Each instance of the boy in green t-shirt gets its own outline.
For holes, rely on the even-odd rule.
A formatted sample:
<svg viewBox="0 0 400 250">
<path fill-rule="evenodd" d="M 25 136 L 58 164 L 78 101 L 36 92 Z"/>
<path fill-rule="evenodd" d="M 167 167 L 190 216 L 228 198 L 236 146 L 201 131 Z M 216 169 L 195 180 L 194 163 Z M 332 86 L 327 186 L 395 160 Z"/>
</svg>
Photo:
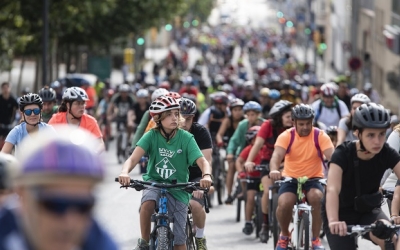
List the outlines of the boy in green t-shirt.
<svg viewBox="0 0 400 250">
<path fill-rule="evenodd" d="M 172 183 L 172 180 L 177 180 L 177 183 L 184 183 L 188 182 L 189 174 L 189 166 L 196 164 L 202 171 L 202 179 L 199 181 L 201 186 L 207 188 L 211 186 L 211 168 L 207 160 L 205 159 L 191 134 L 179 128 L 180 112 L 180 106 L 178 100 L 171 97 L 161 96 L 153 101 L 149 109 L 150 113 L 157 125 L 157 127 L 149 131 L 137 142 L 135 150 L 130 157 L 124 164 L 123 169 L 119 177 L 119 182 L 123 185 L 127 185 L 130 181 L 129 173 L 136 165 L 144 154 L 149 154 L 149 160 L 147 168 L 147 173 L 143 175 L 143 180 L 163 183 Z M 168 212 L 174 219 L 174 241 L 175 249 L 185 249 L 186 235 L 184 230 L 185 226 L 190 195 L 184 191 L 180 190 L 171 190 L 167 193 L 168 199 Z M 135 249 L 139 250 L 144 249 L 148 249 L 148 244 L 150 236 L 151 222 L 151 216 L 154 212 L 160 193 L 153 189 L 143 191 L 142 202 L 140 213 L 141 236 Z"/>
</svg>

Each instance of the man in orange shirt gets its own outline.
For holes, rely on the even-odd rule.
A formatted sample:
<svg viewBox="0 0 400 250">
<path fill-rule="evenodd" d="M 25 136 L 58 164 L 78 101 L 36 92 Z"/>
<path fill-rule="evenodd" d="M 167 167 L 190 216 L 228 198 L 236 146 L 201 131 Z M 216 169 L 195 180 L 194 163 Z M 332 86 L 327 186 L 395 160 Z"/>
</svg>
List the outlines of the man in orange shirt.
<svg viewBox="0 0 400 250">
<path fill-rule="evenodd" d="M 314 111 L 309 105 L 299 104 L 292 109 L 292 118 L 295 130 L 289 129 L 280 134 L 275 144 L 275 148 L 270 163 L 270 178 L 274 181 L 281 179 L 281 176 L 296 179 L 302 177 L 307 177 L 309 181 L 306 182 L 303 187 L 305 188 L 307 201 L 312 207 L 312 250 L 324 250 L 319 238 L 320 229 L 322 224 L 321 215 L 321 201 L 323 197 L 323 188 L 319 181 L 312 178 L 323 178 L 322 155 L 319 155 L 319 149 L 329 161 L 334 150 L 333 145 L 328 135 L 322 131 L 318 133 L 314 133 L 315 129 L 312 125 L 314 117 Z M 290 235 L 289 226 L 292 216 L 292 211 L 297 199 L 297 182 L 284 182 L 279 189 L 279 194 L 278 205 L 276 213 L 281 229 L 281 234 L 275 250 L 280 250 L 287 249 Z M 283 159 L 284 161 L 284 168 L 282 174 L 278 169 Z M 314 139 L 314 134 L 318 134 L 318 138 Z M 317 141 L 319 146 L 318 150 L 316 143 Z"/>
<path fill-rule="evenodd" d="M 62 97 L 62 102 L 59 108 L 58 113 L 54 114 L 47 124 L 51 124 L 49 125 L 64 124 L 75 125 L 91 132 L 95 137 L 99 139 L 99 151 L 104 149 L 104 144 L 102 138 L 102 134 L 100 129 L 95 118 L 85 113 L 86 101 L 89 99 L 86 93 L 82 88 L 76 87 L 72 87 L 67 89 L 66 89 Z"/>
</svg>

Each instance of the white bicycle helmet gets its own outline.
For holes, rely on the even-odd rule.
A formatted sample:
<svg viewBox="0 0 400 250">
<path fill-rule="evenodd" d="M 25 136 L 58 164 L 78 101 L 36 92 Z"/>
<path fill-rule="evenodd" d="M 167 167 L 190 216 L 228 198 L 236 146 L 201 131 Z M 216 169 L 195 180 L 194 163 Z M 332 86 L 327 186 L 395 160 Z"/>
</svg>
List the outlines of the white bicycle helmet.
<svg viewBox="0 0 400 250">
<path fill-rule="evenodd" d="M 175 98 L 168 96 L 161 96 L 152 102 L 149 108 L 150 115 L 153 117 L 166 111 L 177 109 L 180 110 L 180 106 L 179 102 Z"/>
<path fill-rule="evenodd" d="M 355 103 L 353 102 L 358 102 L 363 104 L 371 102 L 370 98 L 366 95 L 361 93 L 357 94 L 355 94 L 351 99 L 351 104 Z"/>
<path fill-rule="evenodd" d="M 145 98 L 149 96 L 149 93 L 147 89 L 139 89 L 136 94 L 137 97 L 140 98 Z"/>
<path fill-rule="evenodd" d="M 130 92 L 131 90 L 130 86 L 127 84 L 122 84 L 119 88 L 119 92 Z"/>
<path fill-rule="evenodd" d="M 63 94 L 62 99 L 62 100 L 77 101 L 75 100 L 81 101 L 85 101 L 89 100 L 88 96 L 85 90 L 79 87 L 69 87 L 71 88 L 67 88 Z"/>
<path fill-rule="evenodd" d="M 334 87 L 332 83 L 326 83 L 321 86 L 321 93 L 325 96 L 334 96 L 336 93 L 336 88 Z"/>
<path fill-rule="evenodd" d="M 159 88 L 157 89 L 152 93 L 151 100 L 153 101 L 157 99 L 159 97 L 163 95 L 167 95 L 165 94 L 169 93 L 169 91 L 163 88 Z"/>
</svg>

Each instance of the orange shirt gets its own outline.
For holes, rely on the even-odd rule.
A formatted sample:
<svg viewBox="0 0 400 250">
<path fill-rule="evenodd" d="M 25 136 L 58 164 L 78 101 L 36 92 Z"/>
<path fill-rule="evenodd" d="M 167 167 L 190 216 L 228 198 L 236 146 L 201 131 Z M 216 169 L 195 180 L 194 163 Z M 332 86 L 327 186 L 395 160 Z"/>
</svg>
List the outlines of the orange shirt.
<svg viewBox="0 0 400 250">
<path fill-rule="evenodd" d="M 324 177 L 323 170 L 323 166 L 314 142 L 314 127 L 308 136 L 304 137 L 300 137 L 296 131 L 295 136 L 291 148 L 290 153 L 285 155 L 284 169 L 282 175 L 285 177 L 299 178 L 300 177 L 306 176 L 309 178 Z M 326 150 L 334 147 L 328 135 L 321 130 L 318 137 L 320 149 L 322 153 Z M 291 137 L 291 129 L 288 129 L 278 136 L 275 146 L 283 147 L 286 150 L 289 145 Z"/>
<path fill-rule="evenodd" d="M 81 120 L 79 126 L 80 127 L 87 130 L 93 134 L 96 138 L 102 138 L 102 134 L 98 125 L 96 119 L 89 115 L 85 114 L 83 114 L 81 118 Z M 66 112 L 61 112 L 54 114 L 50 120 L 49 120 L 48 124 L 52 125 L 63 124 L 67 124 L 67 116 Z"/>
<path fill-rule="evenodd" d="M 85 88 L 85 90 L 89 98 L 88 102 L 87 100 L 86 103 L 86 108 L 93 108 L 95 105 L 95 103 L 97 95 L 96 91 L 92 86 L 88 86 L 90 87 Z"/>
<path fill-rule="evenodd" d="M 156 126 L 156 124 L 153 119 L 150 119 L 147 126 L 145 130 L 145 133 L 152 129 L 153 128 L 157 127 Z"/>
</svg>

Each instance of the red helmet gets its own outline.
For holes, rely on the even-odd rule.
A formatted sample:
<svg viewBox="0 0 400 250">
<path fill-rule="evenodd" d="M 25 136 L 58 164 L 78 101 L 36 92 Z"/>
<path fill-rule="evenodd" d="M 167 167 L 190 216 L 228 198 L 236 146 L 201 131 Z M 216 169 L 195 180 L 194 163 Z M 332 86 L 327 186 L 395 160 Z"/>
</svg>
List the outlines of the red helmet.
<svg viewBox="0 0 400 250">
<path fill-rule="evenodd" d="M 178 100 L 169 96 L 160 96 L 152 102 L 149 108 L 150 115 L 153 117 L 158 114 L 160 114 L 166 111 L 173 110 L 175 109 L 180 110 L 180 105 Z"/>
<path fill-rule="evenodd" d="M 181 98 L 181 95 L 179 93 L 175 92 L 170 92 L 164 95 L 170 97 L 171 97 L 175 99 L 179 102 Z"/>
</svg>

